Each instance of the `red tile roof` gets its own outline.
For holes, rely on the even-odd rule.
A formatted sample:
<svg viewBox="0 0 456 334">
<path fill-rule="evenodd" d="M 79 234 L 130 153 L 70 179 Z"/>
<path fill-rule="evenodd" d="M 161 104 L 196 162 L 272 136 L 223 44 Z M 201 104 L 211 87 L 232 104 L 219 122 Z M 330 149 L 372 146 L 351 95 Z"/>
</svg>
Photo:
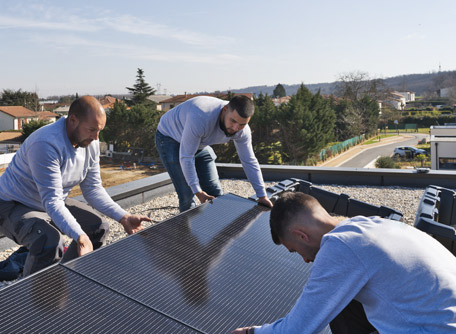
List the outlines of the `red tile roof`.
<svg viewBox="0 0 456 334">
<path fill-rule="evenodd" d="M 55 117 L 58 117 L 59 115 L 55 113 L 48 111 L 43 111 L 41 112 L 37 112 L 38 119 L 47 119 Z"/>
<path fill-rule="evenodd" d="M 0 106 L 0 111 L 1 111 L 9 115 L 17 118 L 22 117 L 36 117 L 37 115 L 35 112 L 28 109 L 22 106 Z"/>
</svg>

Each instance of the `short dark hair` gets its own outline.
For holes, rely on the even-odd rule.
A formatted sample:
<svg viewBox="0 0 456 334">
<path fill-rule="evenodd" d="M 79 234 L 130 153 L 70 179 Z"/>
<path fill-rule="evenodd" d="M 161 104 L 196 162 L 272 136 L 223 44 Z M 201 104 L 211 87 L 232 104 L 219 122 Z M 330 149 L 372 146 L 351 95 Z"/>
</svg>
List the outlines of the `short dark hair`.
<svg viewBox="0 0 456 334">
<path fill-rule="evenodd" d="M 237 95 L 232 98 L 228 104 L 228 106 L 231 111 L 236 110 L 239 115 L 243 118 L 250 118 L 254 113 L 255 109 L 254 104 L 252 100 L 246 96 L 242 95 Z"/>
<path fill-rule="evenodd" d="M 310 213 L 315 206 L 320 206 L 319 202 L 312 196 L 299 192 L 285 192 L 275 202 L 270 214 L 270 226 L 272 239 L 275 244 L 280 245 L 280 238 L 283 238 L 286 228 L 291 220 L 300 213 Z"/>
</svg>

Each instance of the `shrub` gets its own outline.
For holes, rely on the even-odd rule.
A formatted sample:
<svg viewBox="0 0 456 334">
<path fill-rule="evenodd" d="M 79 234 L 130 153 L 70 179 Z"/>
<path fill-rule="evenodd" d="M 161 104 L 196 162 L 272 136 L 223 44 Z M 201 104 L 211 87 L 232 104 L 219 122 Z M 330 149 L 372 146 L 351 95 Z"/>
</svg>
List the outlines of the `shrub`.
<svg viewBox="0 0 456 334">
<path fill-rule="evenodd" d="M 379 157 L 375 163 L 376 168 L 400 168 L 395 162 L 392 157 L 386 156 L 381 156 L 380 159 Z"/>
</svg>

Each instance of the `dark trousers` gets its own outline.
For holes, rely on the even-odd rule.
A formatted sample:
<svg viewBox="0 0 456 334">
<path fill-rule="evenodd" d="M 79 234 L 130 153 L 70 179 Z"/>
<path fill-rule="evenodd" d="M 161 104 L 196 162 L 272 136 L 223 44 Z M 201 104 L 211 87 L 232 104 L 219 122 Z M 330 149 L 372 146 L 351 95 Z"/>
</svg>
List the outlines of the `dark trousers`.
<svg viewBox="0 0 456 334">
<path fill-rule="evenodd" d="M 4 234 L 15 242 L 28 248 L 29 254 L 26 259 L 23 272 L 23 276 L 29 275 L 63 259 L 63 261 L 67 261 L 77 257 L 77 243 L 73 240 L 63 256 L 64 246 L 64 239 L 61 233 L 51 220 L 47 213 L 33 209 L 17 202 L 11 201 L 0 201 L 0 232 Z M 81 226 L 81 227 L 91 240 L 94 249 L 101 247 L 109 230 L 109 224 L 106 222 L 88 205 L 73 199 L 67 198 L 65 205 Z"/>
<path fill-rule="evenodd" d="M 333 334 L 368 334 L 377 332 L 375 328 L 371 325 L 367 318 L 363 307 L 361 303 L 353 299 L 342 311 L 339 315 L 330 322 L 330 328 Z"/>
</svg>

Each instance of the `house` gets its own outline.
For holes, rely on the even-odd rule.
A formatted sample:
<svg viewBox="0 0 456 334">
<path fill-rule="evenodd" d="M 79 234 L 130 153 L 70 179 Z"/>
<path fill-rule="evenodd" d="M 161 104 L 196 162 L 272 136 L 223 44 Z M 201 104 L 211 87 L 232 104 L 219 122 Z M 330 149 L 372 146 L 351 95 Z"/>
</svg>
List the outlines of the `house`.
<svg viewBox="0 0 456 334">
<path fill-rule="evenodd" d="M 167 100 L 173 97 L 169 95 L 150 95 L 147 99 L 151 101 L 156 103 L 157 105 L 157 110 L 161 111 L 162 105 L 162 101 Z"/>
<path fill-rule="evenodd" d="M 0 131 L 5 130 L 22 130 L 23 125 L 33 120 L 38 120 L 38 115 L 37 113 L 26 108 L 22 106 L 0 106 Z"/>
<path fill-rule="evenodd" d="M 169 99 L 164 100 L 160 102 L 160 107 L 162 111 L 167 111 L 188 100 L 195 97 L 202 96 L 209 96 L 218 98 L 223 99 L 227 99 L 229 94 L 225 93 L 221 93 L 219 94 L 191 94 L 177 95 Z M 253 100 L 253 94 L 251 93 L 235 93 L 234 96 L 239 95 L 247 96 L 249 98 Z"/>
<path fill-rule="evenodd" d="M 456 170 L 456 125 L 452 124 L 453 125 L 435 126 L 431 126 L 430 131 L 431 157 L 431 169 L 440 170 Z"/>
<path fill-rule="evenodd" d="M 398 110 L 403 110 L 406 104 L 406 97 L 405 97 L 401 94 L 398 92 L 391 92 L 387 98 L 383 101 L 383 104 L 385 104 L 389 105 Z"/>
<path fill-rule="evenodd" d="M 113 108 L 116 101 L 118 101 L 118 99 L 114 97 L 107 95 L 100 99 L 99 100 L 99 101 L 104 109 L 106 110 L 104 111 L 109 111 Z"/>
<path fill-rule="evenodd" d="M 405 103 L 411 102 L 415 101 L 415 92 L 406 91 L 402 92 L 393 92 L 400 95 L 405 99 Z"/>
<path fill-rule="evenodd" d="M 60 116 L 64 116 L 68 115 L 69 109 L 71 107 L 64 105 L 66 106 L 61 106 L 54 109 L 53 112 L 54 113 Z"/>
<path fill-rule="evenodd" d="M 272 100 L 275 106 L 277 107 L 283 104 L 288 104 L 291 98 L 290 96 L 286 96 L 278 98 L 273 98 Z"/>
<path fill-rule="evenodd" d="M 55 122 L 60 116 L 58 114 L 48 111 L 43 111 L 35 113 L 38 115 L 38 120 L 43 120 L 47 121 L 51 123 Z"/>
</svg>

